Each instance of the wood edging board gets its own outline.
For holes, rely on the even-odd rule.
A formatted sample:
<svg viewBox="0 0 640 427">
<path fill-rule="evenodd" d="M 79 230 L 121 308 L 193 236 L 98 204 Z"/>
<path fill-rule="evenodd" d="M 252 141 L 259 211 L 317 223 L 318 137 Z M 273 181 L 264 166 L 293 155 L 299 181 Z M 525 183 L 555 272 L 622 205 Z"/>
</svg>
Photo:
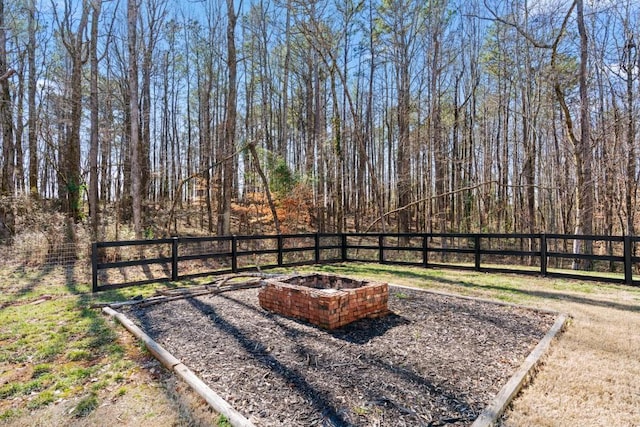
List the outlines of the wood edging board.
<svg viewBox="0 0 640 427">
<path fill-rule="evenodd" d="M 471 427 L 485 427 L 494 426 L 499 418 L 510 403 L 520 391 L 528 380 L 533 374 L 542 357 L 547 351 L 556 335 L 562 331 L 567 320 L 566 314 L 560 314 L 551 328 L 529 355 L 518 369 L 501 389 L 493 400 L 483 411 L 473 423 Z"/>
<path fill-rule="evenodd" d="M 488 299 L 430 290 L 416 287 L 393 284 L 389 283 L 389 287 L 413 290 L 445 296 L 510 307 L 526 309 L 556 315 L 555 323 L 538 343 L 520 366 L 489 404 L 474 421 L 471 427 L 489 427 L 494 426 L 507 407 L 534 374 L 541 359 L 549 348 L 553 340 L 564 328 L 567 321 L 570 317 L 568 314 L 548 309 L 543 309 Z"/>
<path fill-rule="evenodd" d="M 105 307 L 101 310 L 106 314 L 114 318 L 124 326 L 129 332 L 142 341 L 153 355 L 168 369 L 173 372 L 183 380 L 200 396 L 218 413 L 225 416 L 233 427 L 255 427 L 255 425 L 231 406 L 231 405 L 209 387 L 179 360 L 161 346 L 145 333 L 123 314 L 109 307 Z"/>
</svg>

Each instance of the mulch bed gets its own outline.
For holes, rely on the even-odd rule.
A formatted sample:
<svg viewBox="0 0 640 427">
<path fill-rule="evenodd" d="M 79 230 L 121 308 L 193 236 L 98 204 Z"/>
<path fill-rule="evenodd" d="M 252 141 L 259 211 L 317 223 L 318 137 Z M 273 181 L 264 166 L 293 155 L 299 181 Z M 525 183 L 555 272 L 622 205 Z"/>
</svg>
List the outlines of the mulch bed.
<svg viewBox="0 0 640 427">
<path fill-rule="evenodd" d="M 390 289 L 389 308 L 393 313 L 381 319 L 364 319 L 333 331 L 326 331 L 314 326 L 265 311 L 258 305 L 257 288 L 167 302 L 142 308 L 133 306 L 121 310 L 239 411 L 259 426 L 466 426 L 472 423 L 553 324 L 555 316 L 530 310 L 393 287 Z"/>
</svg>

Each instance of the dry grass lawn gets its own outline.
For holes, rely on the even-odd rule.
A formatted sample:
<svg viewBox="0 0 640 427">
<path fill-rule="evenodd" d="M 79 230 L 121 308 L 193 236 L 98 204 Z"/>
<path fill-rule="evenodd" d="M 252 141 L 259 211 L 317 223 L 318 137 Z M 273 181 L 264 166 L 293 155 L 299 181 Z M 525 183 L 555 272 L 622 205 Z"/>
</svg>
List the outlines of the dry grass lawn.
<svg viewBox="0 0 640 427">
<path fill-rule="evenodd" d="M 640 426 L 640 386 L 638 382 L 640 375 L 640 314 L 637 310 L 640 305 L 637 298 L 628 301 L 628 293 L 619 290 L 619 298 L 612 299 L 609 293 L 598 293 L 589 297 L 565 300 L 544 299 L 545 306 L 568 311 L 573 317 L 572 324 L 554 346 L 543 368 L 538 374 L 530 387 L 515 400 L 504 424 L 510 426 L 532 425 L 539 426 Z M 608 307 L 600 306 L 594 301 L 607 301 L 612 305 Z"/>
</svg>

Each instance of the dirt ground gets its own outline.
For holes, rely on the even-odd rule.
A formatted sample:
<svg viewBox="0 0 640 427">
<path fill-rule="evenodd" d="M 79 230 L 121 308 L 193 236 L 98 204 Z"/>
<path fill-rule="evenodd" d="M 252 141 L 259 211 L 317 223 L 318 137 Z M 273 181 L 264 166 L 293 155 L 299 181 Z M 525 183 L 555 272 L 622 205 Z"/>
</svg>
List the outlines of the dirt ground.
<svg viewBox="0 0 640 427">
<path fill-rule="evenodd" d="M 168 302 L 147 307 L 122 310 L 153 338 L 189 367 L 234 407 L 258 425 L 271 426 L 353 425 L 358 426 L 394 425 L 457 426 L 469 425 L 491 400 L 553 323 L 555 316 L 535 311 L 392 287 L 388 304 L 393 314 L 381 319 L 365 319 L 331 332 L 265 311 L 259 306 L 256 289 Z"/>
</svg>

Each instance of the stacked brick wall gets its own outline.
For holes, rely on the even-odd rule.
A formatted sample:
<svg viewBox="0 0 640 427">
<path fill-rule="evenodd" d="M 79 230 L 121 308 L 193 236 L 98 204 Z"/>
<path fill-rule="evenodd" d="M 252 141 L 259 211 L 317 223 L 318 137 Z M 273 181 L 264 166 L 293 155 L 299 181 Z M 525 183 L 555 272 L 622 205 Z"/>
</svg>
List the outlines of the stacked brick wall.
<svg viewBox="0 0 640 427">
<path fill-rule="evenodd" d="M 324 282 L 322 288 L 311 281 L 308 286 L 277 281 L 268 281 L 259 293 L 259 302 L 264 309 L 312 323 L 326 329 L 334 329 L 363 318 L 374 318 L 381 317 L 389 313 L 387 308 L 388 296 L 388 287 L 387 283 L 364 282 L 358 287 L 353 287 L 355 281 L 344 279 L 346 288 L 342 289 L 334 275 L 329 280 Z M 288 282 L 300 283 L 300 281 L 289 279 Z"/>
</svg>

